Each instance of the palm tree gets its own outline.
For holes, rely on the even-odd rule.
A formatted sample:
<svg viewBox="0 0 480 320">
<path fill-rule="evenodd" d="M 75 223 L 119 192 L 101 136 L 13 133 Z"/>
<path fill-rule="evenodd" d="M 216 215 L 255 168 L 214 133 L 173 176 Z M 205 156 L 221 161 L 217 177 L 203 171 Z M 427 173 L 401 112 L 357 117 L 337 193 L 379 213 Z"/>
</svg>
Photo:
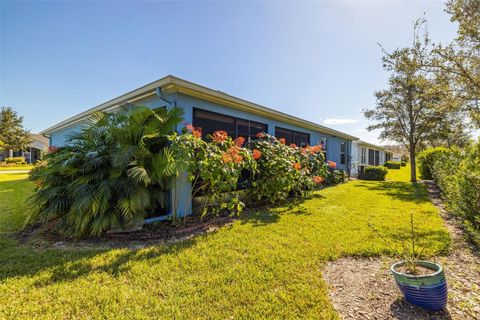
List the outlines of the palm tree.
<svg viewBox="0 0 480 320">
<path fill-rule="evenodd" d="M 110 113 L 102 112 L 96 113 L 89 119 L 90 125 L 79 132 L 70 136 L 67 146 L 48 156 L 48 165 L 40 175 L 40 186 L 32 198 L 33 203 L 38 209 L 33 217 L 45 221 L 54 219 L 60 231 L 68 236 L 80 237 L 87 235 L 98 236 L 110 228 L 123 227 L 142 221 L 147 211 L 156 209 L 165 205 L 164 192 L 168 187 L 169 179 L 175 172 L 175 163 L 166 146 L 168 142 L 167 136 L 183 118 L 183 110 L 175 107 L 168 110 L 164 108 L 153 110 L 144 106 L 124 106 L 119 111 Z"/>
</svg>

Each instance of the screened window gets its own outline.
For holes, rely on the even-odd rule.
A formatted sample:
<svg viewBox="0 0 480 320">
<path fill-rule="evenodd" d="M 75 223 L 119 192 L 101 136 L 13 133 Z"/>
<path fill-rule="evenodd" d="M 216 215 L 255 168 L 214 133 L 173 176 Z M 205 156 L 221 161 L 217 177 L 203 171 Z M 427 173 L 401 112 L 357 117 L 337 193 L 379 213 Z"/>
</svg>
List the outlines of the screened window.
<svg viewBox="0 0 480 320">
<path fill-rule="evenodd" d="M 368 149 L 368 164 L 371 165 L 375 165 L 375 150 L 372 149 Z"/>
<path fill-rule="evenodd" d="M 227 132 L 229 136 L 236 138 L 240 136 L 246 138 L 247 141 L 254 138 L 258 132 L 268 132 L 268 125 L 258 122 L 233 117 L 196 108 L 193 108 L 193 125 L 202 129 L 203 138 L 216 131 L 223 130 Z"/>
<path fill-rule="evenodd" d="M 293 143 L 300 147 L 307 146 L 310 142 L 310 134 L 302 132 L 292 130 L 279 127 L 275 127 L 275 137 L 279 139 L 282 138 L 286 139 L 286 144 L 291 144 Z"/>
<path fill-rule="evenodd" d="M 391 159 L 391 154 L 390 153 L 386 153 L 385 156 L 385 161 L 390 161 Z"/>
<path fill-rule="evenodd" d="M 362 164 L 366 164 L 366 159 L 367 153 L 366 148 L 361 148 L 361 162 Z"/>
<path fill-rule="evenodd" d="M 346 162 L 346 144 L 345 142 L 341 142 L 340 147 L 340 162 L 341 164 L 345 164 Z"/>
</svg>

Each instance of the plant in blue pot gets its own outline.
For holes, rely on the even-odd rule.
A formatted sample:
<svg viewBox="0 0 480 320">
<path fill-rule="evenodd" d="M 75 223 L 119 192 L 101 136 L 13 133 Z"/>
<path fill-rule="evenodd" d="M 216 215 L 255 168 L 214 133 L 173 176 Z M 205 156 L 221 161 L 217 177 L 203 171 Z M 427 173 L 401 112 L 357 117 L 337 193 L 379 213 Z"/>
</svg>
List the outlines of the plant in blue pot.
<svg viewBox="0 0 480 320">
<path fill-rule="evenodd" d="M 443 268 L 441 265 L 433 261 L 422 260 L 417 257 L 423 256 L 423 252 L 417 253 L 413 214 L 410 214 L 410 235 L 408 243 L 402 242 L 403 248 L 403 255 L 400 256 L 400 260 L 392 265 L 390 269 L 396 283 L 407 301 L 412 304 L 428 311 L 438 311 L 442 310 L 446 307 L 448 294 L 447 289 L 447 284 Z M 377 234 L 378 230 L 374 229 Z"/>
</svg>

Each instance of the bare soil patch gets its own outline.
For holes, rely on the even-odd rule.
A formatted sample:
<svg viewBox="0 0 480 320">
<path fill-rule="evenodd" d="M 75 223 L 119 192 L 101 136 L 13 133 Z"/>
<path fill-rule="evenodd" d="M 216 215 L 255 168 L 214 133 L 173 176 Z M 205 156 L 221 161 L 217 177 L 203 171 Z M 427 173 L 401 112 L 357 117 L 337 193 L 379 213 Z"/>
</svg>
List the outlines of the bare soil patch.
<svg viewBox="0 0 480 320">
<path fill-rule="evenodd" d="M 449 293 L 447 308 L 440 312 L 427 312 L 410 304 L 405 301 L 390 272 L 390 266 L 396 261 L 391 258 L 362 259 L 352 258 L 344 258 L 328 263 L 324 271 L 324 277 L 329 287 L 329 294 L 335 308 L 344 319 L 473 319 L 480 319 L 480 260 L 477 249 L 470 245 L 461 227 L 461 222 L 454 216 L 449 214 L 445 209 L 440 198 L 439 191 L 432 182 L 425 181 L 431 200 L 438 208 L 452 237 L 452 245 L 448 255 L 435 258 L 445 269 Z"/>
</svg>

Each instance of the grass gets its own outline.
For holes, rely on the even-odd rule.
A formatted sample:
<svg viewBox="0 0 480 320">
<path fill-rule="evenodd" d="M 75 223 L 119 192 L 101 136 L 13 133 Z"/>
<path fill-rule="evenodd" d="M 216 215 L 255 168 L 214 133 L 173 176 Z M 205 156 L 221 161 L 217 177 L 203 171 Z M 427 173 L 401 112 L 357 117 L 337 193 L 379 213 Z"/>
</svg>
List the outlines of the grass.
<svg viewBox="0 0 480 320">
<path fill-rule="evenodd" d="M 387 180 L 400 181 L 409 182 L 410 180 L 410 163 L 407 163 L 406 167 L 401 167 L 401 169 L 388 169 L 388 172 L 386 178 Z M 417 164 L 416 172 L 417 174 L 417 180 L 420 180 L 420 175 L 418 167 L 418 162 Z"/>
<path fill-rule="evenodd" d="M 0 171 L 4 171 L 21 170 L 30 170 L 34 167 L 31 165 L 23 165 L 19 166 L 0 166 Z"/>
<path fill-rule="evenodd" d="M 377 238 L 368 226 L 369 221 L 393 244 L 408 233 L 409 212 L 414 211 L 421 244 L 429 244 L 430 250 L 447 251 L 450 239 L 435 208 L 429 201 L 424 188 L 404 181 L 388 181 L 384 182 L 356 181 L 314 192 L 310 198 L 301 202 L 294 201 L 275 209 L 245 215 L 233 224 L 217 231 L 172 245 L 155 245 L 140 250 L 122 249 L 39 249 L 18 243 L 10 233 L 22 227 L 29 211 L 24 201 L 33 190 L 25 175 L 1 174 L 0 179 L 0 301 L 9 301 L 0 305 L 0 318 L 11 319 L 103 318 L 218 319 L 232 318 L 251 319 L 277 318 L 281 319 L 298 318 L 333 319 L 338 317 L 329 301 L 326 286 L 322 278 L 322 269 L 325 262 L 344 256 L 373 256 L 393 253 L 391 248 Z"/>
</svg>

